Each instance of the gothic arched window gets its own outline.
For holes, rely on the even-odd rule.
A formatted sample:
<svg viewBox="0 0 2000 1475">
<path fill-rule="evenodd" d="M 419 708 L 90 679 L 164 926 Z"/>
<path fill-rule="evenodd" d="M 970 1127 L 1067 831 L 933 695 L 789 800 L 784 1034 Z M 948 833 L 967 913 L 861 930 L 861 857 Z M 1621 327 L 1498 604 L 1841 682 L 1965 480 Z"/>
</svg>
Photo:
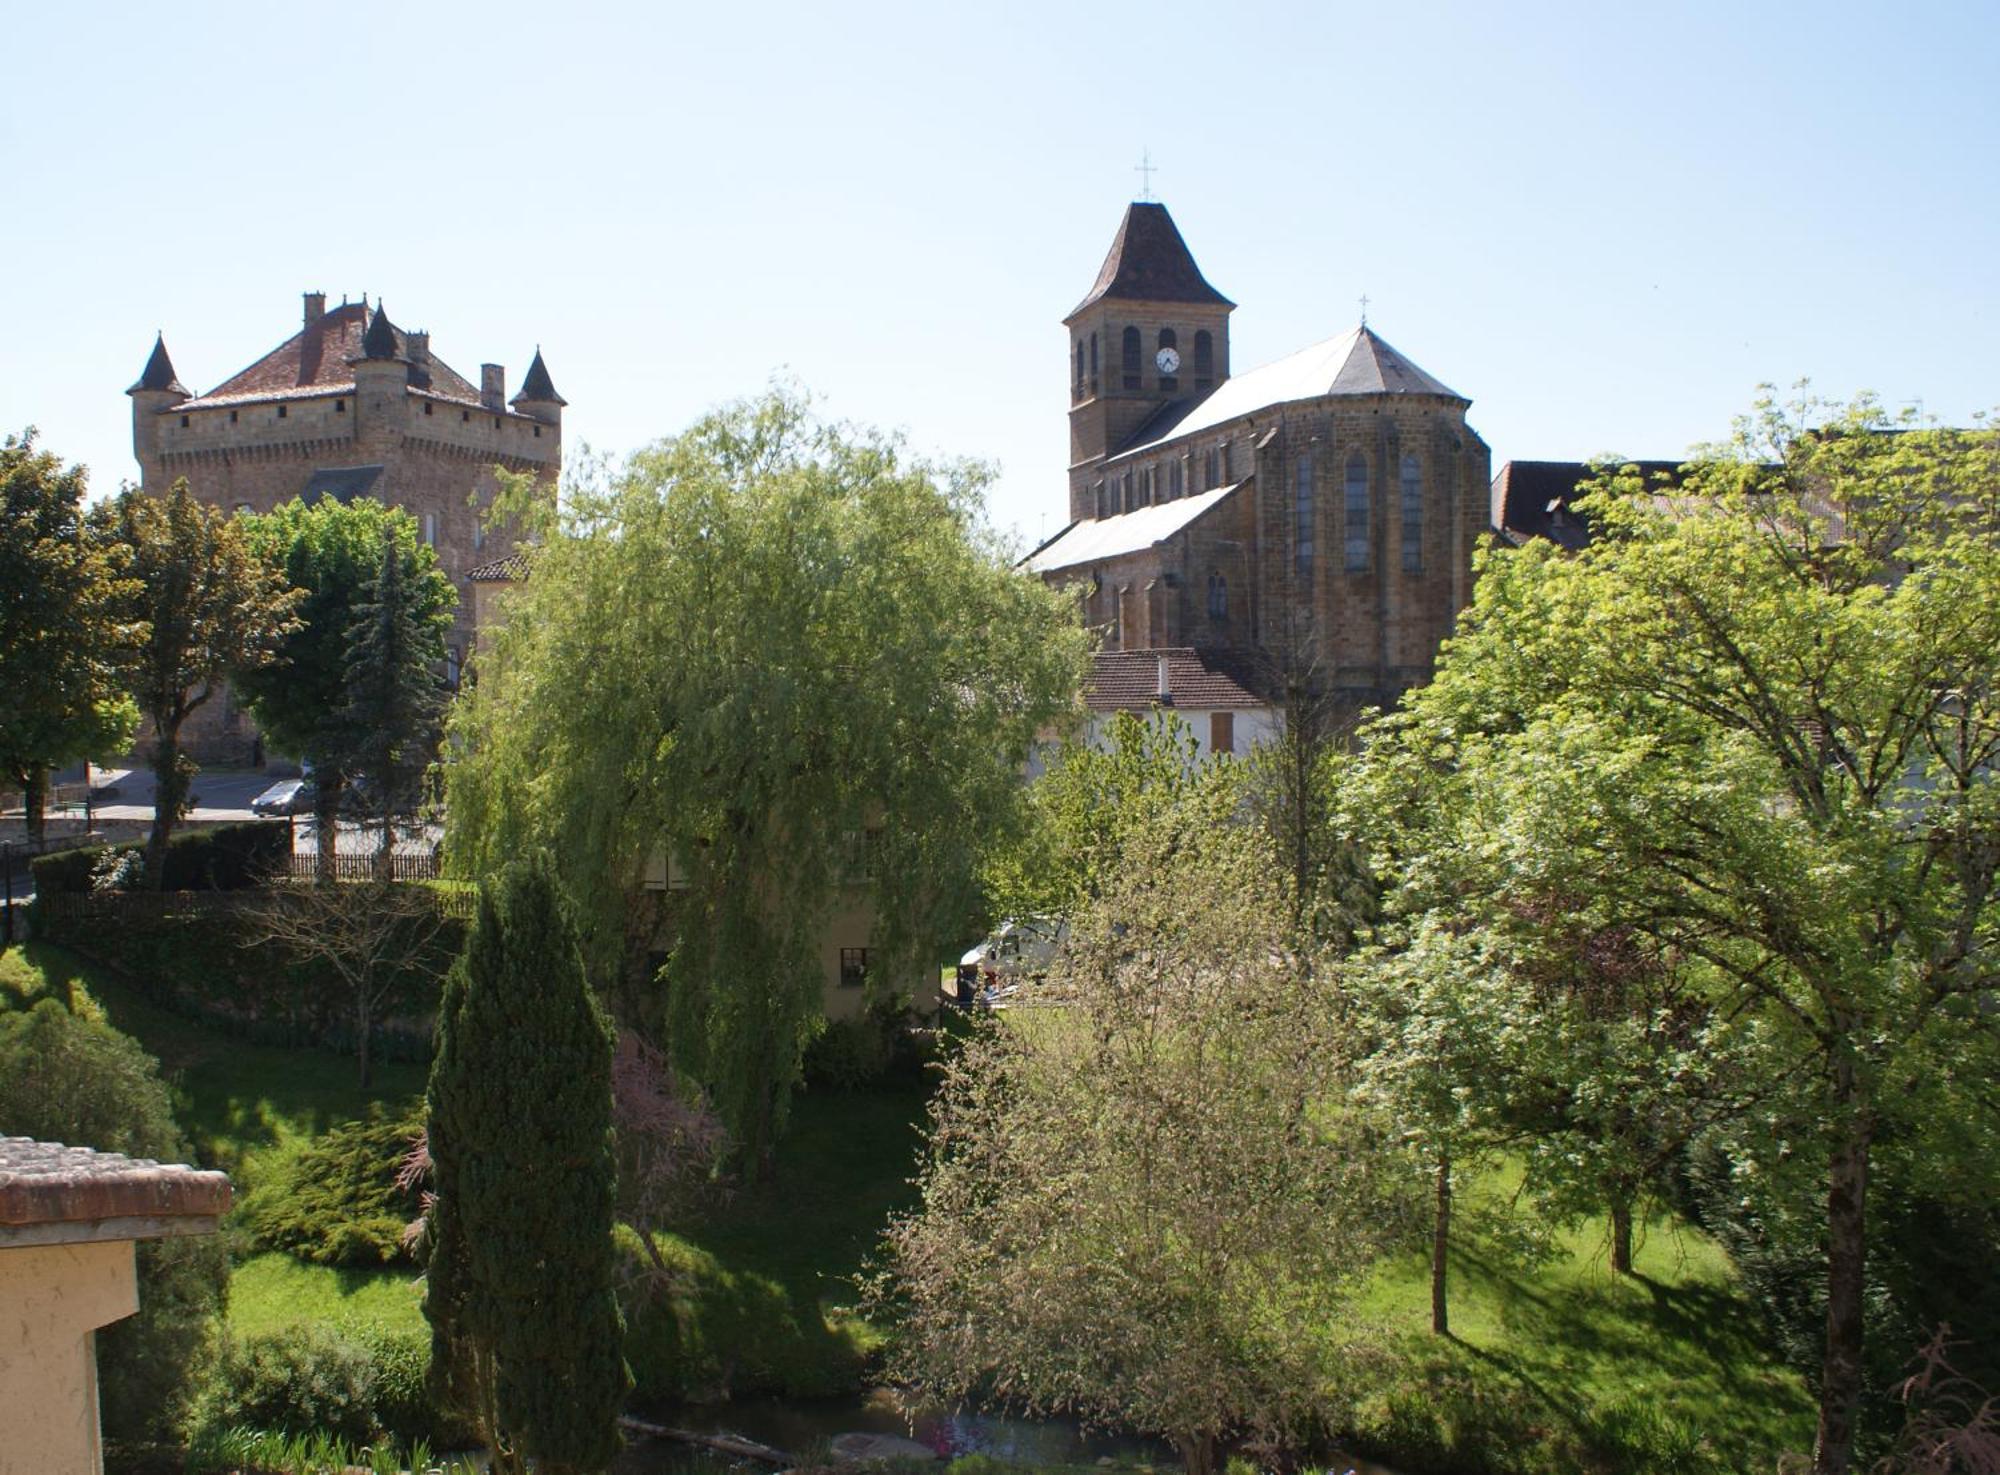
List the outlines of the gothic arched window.
<svg viewBox="0 0 2000 1475">
<path fill-rule="evenodd" d="M 1401 522 L 1402 566 L 1405 571 L 1416 572 L 1422 570 L 1423 490 L 1419 463 L 1415 455 L 1405 455 L 1401 462 Z"/>
<path fill-rule="evenodd" d="M 1098 386 L 1099 372 L 1099 358 L 1098 335 L 1094 330 L 1090 335 L 1089 346 L 1089 381 L 1091 390 L 1095 392 Z"/>
<path fill-rule="evenodd" d="M 1366 457 L 1359 451 L 1352 452 L 1346 462 L 1344 504 L 1345 518 L 1344 568 L 1349 571 L 1366 570 L 1369 565 L 1369 486 Z"/>
<path fill-rule="evenodd" d="M 1083 343 L 1080 338 L 1076 343 L 1075 356 L 1075 392 L 1080 398 L 1084 387 L 1085 365 L 1085 352 Z"/>
<path fill-rule="evenodd" d="M 1226 578 L 1219 572 L 1213 572 L 1208 580 L 1208 613 L 1211 620 L 1219 622 L 1226 621 L 1228 617 L 1228 600 Z"/>
<path fill-rule="evenodd" d="M 1142 340 L 1139 329 L 1133 325 L 1123 329 L 1121 345 L 1122 371 L 1125 389 L 1136 389 L 1140 387 Z"/>
<path fill-rule="evenodd" d="M 1194 337 L 1193 354 L 1193 367 L 1197 388 L 1205 388 L 1213 377 L 1214 369 L 1213 336 L 1208 330 L 1197 330 Z"/>
</svg>

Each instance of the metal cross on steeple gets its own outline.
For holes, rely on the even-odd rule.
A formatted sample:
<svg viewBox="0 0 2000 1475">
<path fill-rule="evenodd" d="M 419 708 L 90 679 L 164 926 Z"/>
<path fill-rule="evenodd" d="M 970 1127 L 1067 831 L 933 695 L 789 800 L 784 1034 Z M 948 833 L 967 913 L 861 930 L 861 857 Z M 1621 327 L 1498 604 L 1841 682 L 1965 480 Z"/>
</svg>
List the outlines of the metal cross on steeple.
<svg viewBox="0 0 2000 1475">
<path fill-rule="evenodd" d="M 1134 167 L 1134 171 L 1142 174 L 1142 190 L 1141 199 L 1148 202 L 1152 201 L 1151 175 L 1157 168 L 1150 163 L 1149 150 L 1142 150 L 1142 163 Z"/>
<path fill-rule="evenodd" d="M 1360 316 L 1360 324 L 1365 328 L 1367 321 L 1367 310 L 1371 299 L 1365 293 L 1359 298 Z"/>
</svg>

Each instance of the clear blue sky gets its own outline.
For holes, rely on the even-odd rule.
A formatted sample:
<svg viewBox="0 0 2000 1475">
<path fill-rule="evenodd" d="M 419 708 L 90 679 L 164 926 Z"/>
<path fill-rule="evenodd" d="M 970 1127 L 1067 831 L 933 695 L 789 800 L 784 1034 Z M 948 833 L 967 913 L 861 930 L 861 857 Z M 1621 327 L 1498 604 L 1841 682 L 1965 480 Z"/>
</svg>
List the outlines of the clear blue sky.
<svg viewBox="0 0 2000 1475">
<path fill-rule="evenodd" d="M 1353 325 L 1364 292 L 1372 325 L 1413 360 L 1466 395 L 1495 459 L 1674 454 L 1723 432 L 1760 381 L 1809 377 L 1831 394 L 1867 388 L 1953 421 L 2000 401 L 1999 5 L 1981 4 L 1010 4 L 1006 5 L 194 4 L 33 5 L 10 15 L 0 134 L 10 216 L 0 235 L 10 305 L 0 344 L 0 427 L 31 424 L 106 491 L 131 475 L 127 387 L 161 327 L 183 381 L 207 390 L 296 330 L 302 290 L 375 295 L 463 373 L 503 360 L 512 392 L 538 342 L 565 397 L 569 440 L 621 454 L 785 372 L 843 417 L 903 428 L 920 448 L 998 462 L 994 519 L 1031 539 L 1065 515 L 1066 312 L 1089 286 L 1150 148 L 1156 183 L 1212 283 L 1234 299 L 1233 364 L 1245 369 Z"/>
</svg>

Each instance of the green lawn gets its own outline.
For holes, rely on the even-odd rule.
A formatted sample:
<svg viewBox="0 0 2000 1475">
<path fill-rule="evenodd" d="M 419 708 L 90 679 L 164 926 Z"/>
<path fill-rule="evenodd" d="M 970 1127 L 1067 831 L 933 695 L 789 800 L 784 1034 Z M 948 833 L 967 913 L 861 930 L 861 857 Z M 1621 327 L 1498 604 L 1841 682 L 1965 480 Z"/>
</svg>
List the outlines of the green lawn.
<svg viewBox="0 0 2000 1475">
<path fill-rule="evenodd" d="M 1363 1361 L 1348 1384 L 1356 1399 L 1350 1434 L 1358 1448 L 1415 1475 L 1422 1472 L 1772 1469 L 1778 1451 L 1809 1445 L 1813 1410 L 1799 1379 L 1776 1364 L 1765 1347 L 1758 1311 L 1735 1288 L 1725 1256 L 1701 1235 L 1663 1221 L 1650 1225 L 1630 1280 L 1610 1274 L 1604 1224 L 1593 1221 L 1560 1238 L 1553 1258 L 1525 1265 L 1474 1231 L 1459 1234 L 1452 1269 L 1452 1338 L 1429 1335 L 1427 1262 L 1416 1254 L 1378 1273 L 1363 1294 L 1352 1330 L 1388 1352 Z M 744 1186 L 661 1244 L 685 1278 L 672 1294 L 634 1311 L 629 1350 L 644 1400 L 728 1392 L 837 1393 L 852 1385 L 879 1336 L 854 1313 L 854 1278 L 889 1212 L 908 1203 L 923 1093 L 911 1088 L 801 1094 L 768 1182 Z M 181 1115 L 203 1162 L 226 1167 L 246 1187 L 272 1155 L 364 1110 L 372 1099 L 399 1106 L 422 1089 L 423 1067 L 399 1062 L 381 1066 L 376 1090 L 360 1092 L 350 1058 L 252 1045 L 219 1035 L 152 1005 L 133 988 L 52 945 L 0 952 L 0 1009 L 49 995 L 106 1018 L 158 1056 L 180 1094 Z M 236 1266 L 229 1317 L 243 1334 L 305 1321 L 413 1332 L 423 1325 L 411 1269 L 341 1270 L 259 1252 Z M 1503 1174 L 1467 1194 L 1500 1197 L 1513 1187 Z"/>
</svg>

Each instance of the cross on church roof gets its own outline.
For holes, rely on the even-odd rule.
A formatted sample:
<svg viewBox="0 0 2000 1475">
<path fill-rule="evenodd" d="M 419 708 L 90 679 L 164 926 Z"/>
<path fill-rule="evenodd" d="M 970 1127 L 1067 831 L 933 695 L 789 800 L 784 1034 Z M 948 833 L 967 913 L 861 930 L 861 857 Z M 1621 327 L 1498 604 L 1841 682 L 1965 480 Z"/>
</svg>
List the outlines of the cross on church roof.
<svg viewBox="0 0 2000 1475">
<path fill-rule="evenodd" d="M 1156 166 L 1151 165 L 1149 150 L 1142 149 L 1142 163 L 1134 167 L 1134 171 L 1142 174 L 1142 185 L 1141 200 L 1148 202 L 1152 201 L 1151 174 L 1156 171 Z"/>
<path fill-rule="evenodd" d="M 1367 310 L 1371 299 L 1365 293 L 1359 298 L 1360 316 L 1360 324 L 1365 327 L 1367 322 Z"/>
</svg>

